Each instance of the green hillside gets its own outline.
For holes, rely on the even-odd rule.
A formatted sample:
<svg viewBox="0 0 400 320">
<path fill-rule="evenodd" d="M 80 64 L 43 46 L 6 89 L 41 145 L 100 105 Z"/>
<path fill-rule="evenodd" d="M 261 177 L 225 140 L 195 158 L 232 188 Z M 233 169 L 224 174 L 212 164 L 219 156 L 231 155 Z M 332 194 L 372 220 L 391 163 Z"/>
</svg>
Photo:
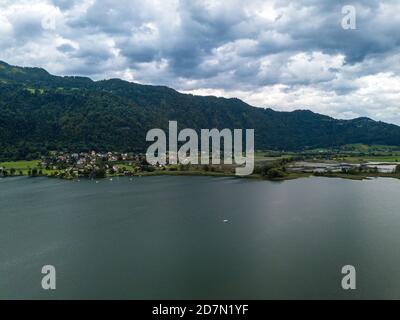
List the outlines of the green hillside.
<svg viewBox="0 0 400 320">
<path fill-rule="evenodd" d="M 349 120 L 338 120 L 306 110 L 290 112 L 278 112 L 271 109 L 255 108 L 238 99 L 229 99 L 213 97 L 204 97 L 182 94 L 168 87 L 141 85 L 116 79 L 95 82 L 88 78 L 78 77 L 62 77 L 54 76 L 39 68 L 27 68 L 15 67 L 0 61 L 0 160 L 34 158 L 51 150 L 86 151 L 92 149 L 100 151 L 144 151 L 148 145 L 145 140 L 146 131 L 156 127 L 167 129 L 169 120 L 177 120 L 180 128 L 193 128 L 198 130 L 202 128 L 255 128 L 256 149 L 300 150 L 306 148 L 332 147 L 356 143 L 400 146 L 400 127 L 364 118 Z"/>
</svg>

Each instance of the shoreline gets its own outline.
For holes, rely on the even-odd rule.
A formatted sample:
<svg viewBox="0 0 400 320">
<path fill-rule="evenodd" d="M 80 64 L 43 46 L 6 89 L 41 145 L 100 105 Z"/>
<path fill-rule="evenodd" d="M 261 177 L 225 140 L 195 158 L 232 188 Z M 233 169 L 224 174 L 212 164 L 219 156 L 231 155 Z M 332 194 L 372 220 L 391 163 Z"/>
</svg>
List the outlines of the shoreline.
<svg viewBox="0 0 400 320">
<path fill-rule="evenodd" d="M 152 172 L 143 172 L 130 175 L 114 174 L 116 175 L 108 175 L 103 178 L 99 178 L 95 179 L 83 176 L 79 177 L 70 178 L 48 175 L 44 174 L 35 176 L 30 176 L 25 174 L 21 175 L 9 175 L 0 178 L 13 178 L 17 177 L 38 178 L 40 177 L 64 180 L 69 181 L 74 181 L 82 179 L 91 180 L 97 180 L 99 181 L 112 178 L 121 177 L 132 178 L 156 176 L 195 176 L 218 177 L 228 177 L 233 178 L 254 180 L 263 181 L 261 180 L 269 181 L 280 182 L 305 178 L 314 177 L 335 178 L 360 181 L 369 180 L 376 178 L 385 178 L 400 179 L 400 174 L 392 173 L 360 173 L 356 174 L 334 173 L 303 173 L 305 172 L 297 173 L 290 173 L 283 177 L 275 178 L 268 178 L 258 174 L 254 174 L 247 176 L 238 176 L 231 173 L 194 171 L 156 171 Z"/>
</svg>

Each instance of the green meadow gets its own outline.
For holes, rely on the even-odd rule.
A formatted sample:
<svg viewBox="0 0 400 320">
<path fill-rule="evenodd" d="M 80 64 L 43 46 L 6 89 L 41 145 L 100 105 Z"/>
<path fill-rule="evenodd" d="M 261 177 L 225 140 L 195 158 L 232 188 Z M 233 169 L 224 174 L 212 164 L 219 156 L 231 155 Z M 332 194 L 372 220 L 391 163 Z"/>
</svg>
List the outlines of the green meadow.
<svg viewBox="0 0 400 320">
<path fill-rule="evenodd" d="M 29 161 L 18 161 L 6 162 L 2 162 L 0 163 L 0 167 L 2 167 L 9 170 L 9 169 L 13 168 L 17 170 L 28 171 L 26 170 L 32 169 L 36 167 L 38 167 L 39 161 L 40 160 L 33 160 Z"/>
<path fill-rule="evenodd" d="M 28 171 L 33 169 L 37 167 L 39 171 L 39 166 L 40 160 L 32 160 L 28 161 L 23 160 L 23 161 L 2 162 L 0 164 L 0 168 L 5 168 L 8 172 L 11 168 L 16 170 L 15 175 L 19 175 L 21 170 L 23 175 L 28 175 Z M 55 171 L 56 170 L 50 170 L 42 169 L 43 174 L 47 175 Z"/>
</svg>

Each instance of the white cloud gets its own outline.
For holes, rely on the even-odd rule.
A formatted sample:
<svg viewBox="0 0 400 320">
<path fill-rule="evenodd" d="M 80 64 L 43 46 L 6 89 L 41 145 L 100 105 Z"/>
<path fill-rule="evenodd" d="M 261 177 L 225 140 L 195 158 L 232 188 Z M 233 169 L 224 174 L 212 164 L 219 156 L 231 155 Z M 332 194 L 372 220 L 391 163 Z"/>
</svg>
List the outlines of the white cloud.
<svg viewBox="0 0 400 320">
<path fill-rule="evenodd" d="M 341 7 L 347 1 L 313 0 L 246 0 L 221 1 L 137 0 L 28 0 L 3 0 L 0 4 L 0 59 L 12 64 L 44 67 L 50 72 L 61 75 L 70 74 L 91 76 L 95 79 L 117 77 L 143 83 L 168 85 L 181 91 L 241 98 L 254 105 L 282 110 L 304 108 L 342 118 L 365 116 L 400 124 L 399 109 L 400 96 L 397 92 L 400 82 L 400 33 L 400 4 L 394 0 L 376 0 L 356 1 L 358 28 L 355 32 L 345 31 L 340 27 Z M 48 18 L 55 26 L 48 28 Z"/>
<path fill-rule="evenodd" d="M 213 95 L 229 97 L 238 97 L 251 104 L 266 107 L 271 107 L 278 110 L 287 111 L 292 111 L 298 109 L 310 109 L 316 112 L 329 115 L 337 118 L 348 119 L 362 116 L 366 116 L 388 122 L 395 123 L 400 123 L 400 93 L 398 89 L 400 86 L 400 76 L 396 76 L 391 73 L 381 73 L 362 77 L 355 80 L 357 89 L 345 95 L 339 95 L 334 91 L 326 90 L 322 87 L 302 86 L 291 87 L 286 85 L 279 84 L 260 88 L 250 91 L 245 91 L 237 90 L 231 91 L 208 89 L 189 90 L 184 92 L 202 95 Z"/>
</svg>

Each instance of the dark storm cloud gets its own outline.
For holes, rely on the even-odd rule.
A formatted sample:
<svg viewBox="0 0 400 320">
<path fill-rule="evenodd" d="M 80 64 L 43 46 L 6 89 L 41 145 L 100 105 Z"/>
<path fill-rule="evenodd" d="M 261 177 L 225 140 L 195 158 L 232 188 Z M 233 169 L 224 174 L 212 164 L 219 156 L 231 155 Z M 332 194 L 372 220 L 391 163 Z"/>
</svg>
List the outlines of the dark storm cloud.
<svg viewBox="0 0 400 320">
<path fill-rule="evenodd" d="M 233 81 L 240 85 L 244 77 L 247 82 L 251 75 L 255 86 L 266 84 L 278 83 L 283 79 L 276 70 L 260 76 L 259 62 L 252 62 L 268 55 L 279 54 L 285 60 L 289 54 L 319 51 L 330 55 L 341 54 L 345 56 L 345 62 L 350 64 L 361 62 L 371 55 L 385 54 L 398 49 L 400 34 L 396 31 L 399 26 L 398 21 L 386 21 L 390 14 L 379 14 L 380 2 L 376 0 L 352 2 L 358 11 L 357 20 L 357 31 L 352 31 L 341 29 L 342 7 L 348 1 L 318 1 L 308 0 L 271 2 L 270 9 L 276 11 L 276 16 L 268 20 L 257 14 L 257 9 L 267 1 L 254 1 L 254 7 L 247 5 L 253 1 L 232 1 L 228 2 L 208 1 L 175 1 L 166 6 L 160 1 L 127 1 L 96 0 L 90 2 L 84 14 L 75 16 L 71 15 L 66 24 L 71 28 L 71 36 L 82 43 L 88 41 L 80 38 L 79 32 L 88 35 L 101 33 L 106 35 L 115 42 L 115 47 L 126 61 L 127 67 L 135 69 L 138 63 L 145 63 L 167 61 L 170 74 L 178 77 L 198 79 L 217 77 L 220 72 L 231 72 Z M 109 59 L 109 54 L 83 48 L 76 56 L 90 57 L 96 64 L 103 59 Z M 26 26 L 17 24 L 17 30 L 26 29 L 26 36 L 32 36 L 39 31 L 37 25 L 28 21 L 31 25 Z M 54 4 L 66 11 L 77 3 L 53 0 Z M 226 47 L 228 57 L 216 57 L 216 51 L 224 48 Z M 309 80 L 295 79 L 287 79 L 288 83 L 309 83 Z M 205 63 L 213 58 L 218 60 L 214 65 Z M 229 87 L 230 83 L 219 85 Z M 265 14 L 269 14 L 267 7 Z"/>
<path fill-rule="evenodd" d="M 68 44 L 63 44 L 59 46 L 56 48 L 60 51 L 65 53 L 72 52 L 75 50 L 74 47 Z"/>
<path fill-rule="evenodd" d="M 285 32 L 290 34 L 297 43 L 297 49 L 302 50 L 320 50 L 331 53 L 343 53 L 346 57 L 346 61 L 352 63 L 361 61 L 369 55 L 379 53 L 384 53 L 397 48 L 400 40 L 400 35 L 396 31 L 399 26 L 399 21 L 391 21 L 392 13 L 387 11 L 379 12 L 384 2 L 372 0 L 366 1 L 350 2 L 357 9 L 357 31 L 351 32 L 340 27 L 342 17 L 341 9 L 344 5 L 348 5 L 349 1 L 298 1 L 295 6 L 300 10 L 306 5 L 310 9 L 309 22 L 305 22 L 300 19 L 297 22 L 292 20 L 293 24 L 287 24 L 278 29 L 279 32 Z M 313 17 L 316 17 L 316 24 L 312 24 Z M 391 0 L 386 3 L 394 3 Z"/>
<path fill-rule="evenodd" d="M 379 82 L 385 82 L 385 88 L 395 88 L 400 75 L 398 60 L 400 56 L 400 2 L 393 0 L 338 1 L 326 0 L 269 0 L 233 0 L 229 1 L 207 0 L 119 0 L 93 0 L 71 1 L 62 0 L 6 1 L 0 7 L 0 58 L 18 64 L 43 66 L 56 73 L 63 74 L 74 73 L 98 78 L 119 77 L 139 82 L 168 85 L 181 90 L 194 90 L 238 95 L 255 104 L 282 103 L 289 108 L 298 101 L 312 106 L 322 104 L 333 115 L 344 116 L 360 113 L 360 107 L 347 98 L 363 99 L 367 115 L 375 110 L 373 105 L 397 105 L 396 95 L 389 90 L 385 98 L 369 97 L 375 94 L 362 86 L 377 88 Z M 356 8 L 357 30 L 344 30 L 341 26 L 343 5 L 352 5 Z M 55 28 L 45 28 L 42 21 L 50 16 L 55 18 Z"/>
</svg>

